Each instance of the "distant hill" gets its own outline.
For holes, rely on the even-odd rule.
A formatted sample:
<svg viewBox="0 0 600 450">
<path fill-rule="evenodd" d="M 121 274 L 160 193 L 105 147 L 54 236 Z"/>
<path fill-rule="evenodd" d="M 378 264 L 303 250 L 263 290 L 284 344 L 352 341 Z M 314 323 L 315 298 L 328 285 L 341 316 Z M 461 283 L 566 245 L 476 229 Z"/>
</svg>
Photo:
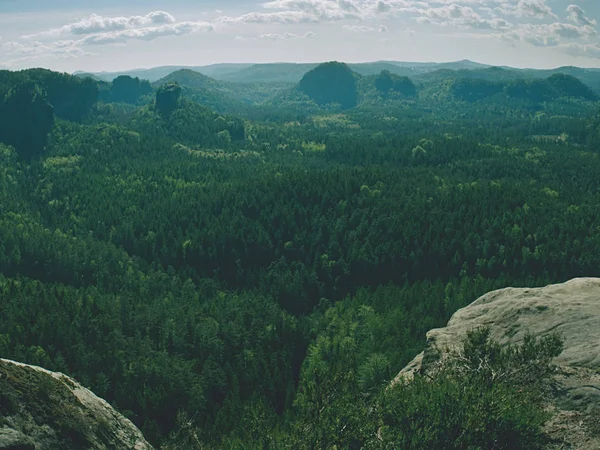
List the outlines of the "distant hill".
<svg viewBox="0 0 600 450">
<path fill-rule="evenodd" d="M 318 105 L 338 104 L 343 108 L 350 108 L 356 106 L 358 102 L 357 75 L 345 64 L 338 62 L 329 62 L 320 65 L 307 73 L 298 84 L 297 89 L 306 95 Z"/>
<path fill-rule="evenodd" d="M 217 79 L 222 80 L 228 76 L 228 75 L 236 73 L 253 66 L 253 64 L 245 64 L 226 63 L 222 64 L 216 64 L 205 66 L 201 66 L 192 68 L 190 69 L 201 73 L 207 76 Z"/>
<path fill-rule="evenodd" d="M 222 80 L 234 82 L 278 82 L 295 83 L 299 82 L 306 73 L 318 66 L 317 64 L 274 63 L 276 64 L 257 64 L 243 69 L 239 71 L 222 77 Z"/>
<path fill-rule="evenodd" d="M 153 83 L 154 88 L 164 84 L 177 83 L 182 87 L 184 97 L 189 99 L 197 103 L 212 107 L 218 110 L 228 109 L 233 104 L 237 103 L 237 100 L 231 91 L 225 88 L 223 83 L 200 73 L 189 69 L 180 69 Z"/>
<path fill-rule="evenodd" d="M 453 79 L 450 90 L 451 94 L 456 98 L 467 101 L 479 101 L 500 94 L 507 98 L 537 103 L 553 100 L 563 97 L 567 97 L 593 101 L 598 100 L 598 95 L 576 77 L 560 73 L 556 73 L 547 78 L 521 78 L 509 80 L 480 78 L 460 77 Z"/>
<path fill-rule="evenodd" d="M 287 83 L 283 85 L 275 83 L 270 84 L 256 83 L 235 84 L 218 80 L 191 69 L 180 69 L 168 75 L 153 83 L 154 87 L 170 83 L 177 83 L 182 87 L 184 97 L 203 105 L 209 106 L 220 112 L 239 112 L 240 108 L 261 103 L 289 86 Z"/>
<path fill-rule="evenodd" d="M 187 69 L 195 71 L 219 80 L 239 83 L 272 82 L 298 83 L 307 72 L 317 67 L 320 63 L 264 63 L 258 64 L 236 63 L 226 63 L 201 66 L 166 66 L 117 72 L 100 72 L 96 73 L 74 72 L 75 76 L 91 76 L 99 80 L 110 81 L 121 75 L 126 75 L 155 82 L 178 70 Z M 484 68 L 489 66 L 465 60 L 452 63 L 427 63 L 383 61 L 347 64 L 352 70 L 362 75 L 375 75 L 386 69 L 392 73 L 403 76 L 410 76 L 436 70 L 443 67 L 456 70 L 467 69 Z"/>
<path fill-rule="evenodd" d="M 416 82 L 420 82 L 424 84 L 439 83 L 445 79 L 454 78 L 466 78 L 487 80 L 493 82 L 526 79 L 547 79 L 553 75 L 560 74 L 567 75 L 575 78 L 587 86 L 597 94 L 600 94 L 600 69 L 587 69 L 572 67 L 564 67 L 548 70 L 522 69 L 518 69 L 506 67 L 490 67 L 472 70 L 465 69 L 455 70 L 447 68 L 441 69 L 419 74 L 415 74 L 414 78 Z"/>
<path fill-rule="evenodd" d="M 222 90 L 224 86 L 223 83 L 201 73 L 190 69 L 181 69 L 167 75 L 154 83 L 156 85 L 172 82 L 176 82 L 182 86 L 185 86 L 196 89 L 209 89 Z"/>
<path fill-rule="evenodd" d="M 395 75 L 412 77 L 425 82 L 452 76 L 452 72 L 461 72 L 461 76 L 494 79 L 498 77 L 505 79 L 532 78 L 547 78 L 556 73 L 574 76 L 600 95 L 600 69 L 587 69 L 575 67 L 562 67 L 550 70 L 522 69 L 507 67 L 495 67 L 467 60 L 440 63 L 428 62 L 382 61 L 348 64 L 349 68 L 358 74 L 365 76 L 376 75 L 385 70 Z M 90 74 L 76 73 L 78 77 L 90 76 L 98 80 L 111 81 L 120 75 L 127 75 L 155 82 L 181 69 L 192 70 L 218 80 L 233 83 L 280 83 L 297 84 L 307 72 L 317 67 L 320 63 L 291 63 L 237 64 L 217 64 L 202 66 L 166 66 L 120 72 L 103 72 Z"/>
<path fill-rule="evenodd" d="M 95 81 L 107 81 L 102 78 L 92 73 L 81 72 L 77 72 L 72 75 L 75 77 L 83 79 L 89 78 Z"/>
</svg>

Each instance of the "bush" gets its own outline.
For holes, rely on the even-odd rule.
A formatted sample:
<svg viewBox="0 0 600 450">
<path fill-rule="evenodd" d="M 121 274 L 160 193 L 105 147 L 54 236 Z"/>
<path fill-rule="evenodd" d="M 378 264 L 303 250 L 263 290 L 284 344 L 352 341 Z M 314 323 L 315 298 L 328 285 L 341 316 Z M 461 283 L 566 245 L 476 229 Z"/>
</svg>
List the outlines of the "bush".
<svg viewBox="0 0 600 450">
<path fill-rule="evenodd" d="M 539 448 L 543 445 L 542 426 L 550 418 L 543 406 L 544 395 L 553 371 L 552 359 L 562 353 L 563 340 L 555 334 L 539 340 L 529 334 L 520 346 L 503 348 L 491 340 L 489 329 L 483 328 L 469 333 L 460 351 L 453 352 L 433 378 L 418 376 L 409 383 L 402 383 L 385 392 L 381 401 L 382 420 L 384 425 L 381 429 L 379 444 L 408 449 L 452 449 L 473 448 L 496 449 L 530 449 Z"/>
</svg>

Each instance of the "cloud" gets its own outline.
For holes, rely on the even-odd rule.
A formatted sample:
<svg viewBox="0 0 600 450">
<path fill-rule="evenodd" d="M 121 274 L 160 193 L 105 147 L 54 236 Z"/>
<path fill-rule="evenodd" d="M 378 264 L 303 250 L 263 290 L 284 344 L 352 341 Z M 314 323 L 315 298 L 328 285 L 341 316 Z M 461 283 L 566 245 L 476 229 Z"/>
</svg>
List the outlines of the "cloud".
<svg viewBox="0 0 600 450">
<path fill-rule="evenodd" d="M 460 28 L 497 29 L 508 29 L 513 26 L 504 19 L 497 17 L 489 19 L 483 17 L 471 7 L 457 4 L 450 4 L 450 5 L 434 8 L 430 8 L 419 10 L 419 15 L 416 19 L 418 23 L 427 23 Z"/>
<path fill-rule="evenodd" d="M 255 12 L 246 14 L 236 17 L 223 16 L 216 19 L 215 22 L 222 24 L 294 24 L 316 22 L 318 21 L 314 18 L 308 16 L 304 13 L 299 11 L 281 11 L 283 12 L 267 13 L 263 13 Z"/>
<path fill-rule="evenodd" d="M 586 57 L 596 59 L 600 59 L 600 44 L 585 44 L 571 43 L 561 46 L 560 48 L 563 52 L 573 56 L 580 57 Z"/>
<path fill-rule="evenodd" d="M 368 39 L 374 38 L 376 33 L 405 33 L 412 36 L 414 32 L 408 21 L 424 26 L 422 33 L 439 34 L 441 28 L 455 28 L 456 36 L 500 39 L 510 44 L 525 43 L 536 46 L 557 46 L 566 51 L 593 54 L 598 35 L 596 18 L 590 17 L 577 5 L 568 5 L 563 20 L 559 19 L 551 7 L 558 0 L 263 0 L 259 7 L 244 14 L 227 16 L 219 10 L 215 12 L 220 16 L 210 21 L 178 21 L 167 11 L 153 11 L 145 15 L 111 17 L 93 14 L 38 34 L 24 37 L 11 51 L 14 55 L 42 55 L 40 48 L 46 49 L 52 54 L 80 54 L 84 49 L 111 44 L 122 44 L 132 40 L 149 41 L 169 36 L 180 36 L 211 31 L 218 28 L 230 34 L 230 38 L 252 40 L 258 39 L 273 40 L 309 39 L 316 37 L 313 32 L 304 32 L 319 23 L 338 23 L 340 28 L 357 33 L 374 33 Z M 250 35 L 245 30 L 246 26 L 272 25 Z M 0 51 L 7 52 L 10 46 L 3 49 L 0 44 Z"/>
<path fill-rule="evenodd" d="M 161 11 L 155 11 L 143 16 L 119 17 L 105 17 L 94 14 L 79 21 L 64 26 L 60 28 L 60 33 L 65 34 L 82 35 L 93 34 L 102 32 L 119 31 L 137 28 L 141 26 L 156 25 L 171 24 L 176 22 L 175 18 L 167 12 Z"/>
<path fill-rule="evenodd" d="M 575 23 L 579 25 L 590 26 L 596 26 L 597 24 L 596 20 L 592 20 L 586 16 L 584 11 L 577 5 L 568 5 L 567 11 L 569 15 L 569 19 Z"/>
<path fill-rule="evenodd" d="M 348 31 L 359 33 L 363 33 L 375 31 L 375 29 L 371 27 L 363 25 L 346 25 L 342 28 Z"/>
<path fill-rule="evenodd" d="M 314 39 L 317 35 L 313 32 L 310 31 L 302 35 L 300 35 L 293 33 L 277 33 L 261 34 L 259 37 L 260 39 L 275 40 L 303 39 Z"/>
<path fill-rule="evenodd" d="M 553 13 L 551 8 L 546 4 L 546 0 L 520 0 L 516 7 L 516 11 L 518 16 L 525 17 L 532 17 L 541 19 L 548 18 L 556 18 L 556 15 Z"/>
<path fill-rule="evenodd" d="M 11 59 L 7 61 L 3 61 L 4 65 L 11 66 L 18 63 L 29 61 L 48 56 L 59 59 L 74 58 L 84 56 L 90 54 L 77 46 L 75 42 L 70 40 L 63 40 L 52 43 L 45 43 L 37 41 L 29 42 L 24 42 L 9 41 L 2 44 L 0 48 L 6 57 Z"/>
<path fill-rule="evenodd" d="M 505 2 L 491 9 L 494 13 L 505 16 L 513 16 L 519 18 L 531 18 L 539 20 L 557 20 L 558 18 L 551 8 L 546 4 L 546 0 L 520 0 L 515 4 Z"/>
<path fill-rule="evenodd" d="M 63 35 L 82 36 L 93 34 L 128 30 L 143 27 L 156 26 L 176 23 L 176 19 L 170 14 L 164 11 L 153 11 L 144 16 L 114 17 L 103 16 L 96 14 L 92 14 L 77 21 L 65 25 L 61 27 L 52 29 L 31 35 L 26 35 L 22 37 L 25 39 L 36 39 Z"/>
<path fill-rule="evenodd" d="M 364 13 L 364 4 L 355 0 L 274 0 L 263 4 L 263 8 L 284 11 L 292 11 L 303 14 L 308 21 L 330 21 L 348 19 L 359 19 L 363 17 Z"/>
<path fill-rule="evenodd" d="M 206 22 L 195 22 L 191 21 L 177 22 L 171 14 L 163 11 L 155 11 L 143 16 L 117 17 L 105 17 L 94 14 L 75 22 L 70 23 L 62 27 L 46 31 L 35 35 L 25 36 L 19 41 L 13 41 L 7 42 L 0 46 L 0 50 L 6 58 L 10 58 L 14 61 L 20 61 L 36 59 L 46 56 L 61 58 L 82 56 L 90 54 L 83 49 L 88 46 L 124 43 L 130 40 L 143 40 L 148 41 L 169 36 L 181 36 L 199 32 L 208 32 L 214 30 L 214 25 Z"/>
<path fill-rule="evenodd" d="M 209 32 L 215 30 L 212 24 L 204 22 L 180 22 L 172 24 L 153 27 L 149 27 L 126 30 L 92 34 L 76 42 L 80 45 L 96 45 L 126 42 L 131 39 L 145 40 L 150 41 L 162 37 L 187 35 L 196 32 Z"/>
<path fill-rule="evenodd" d="M 510 41 L 523 41 L 535 46 L 558 46 L 564 44 L 564 41 L 573 40 L 588 40 L 598 35 L 597 30 L 589 26 L 578 26 L 570 24 L 557 22 L 548 24 L 525 24 L 516 29 L 499 36 L 502 39 Z"/>
</svg>

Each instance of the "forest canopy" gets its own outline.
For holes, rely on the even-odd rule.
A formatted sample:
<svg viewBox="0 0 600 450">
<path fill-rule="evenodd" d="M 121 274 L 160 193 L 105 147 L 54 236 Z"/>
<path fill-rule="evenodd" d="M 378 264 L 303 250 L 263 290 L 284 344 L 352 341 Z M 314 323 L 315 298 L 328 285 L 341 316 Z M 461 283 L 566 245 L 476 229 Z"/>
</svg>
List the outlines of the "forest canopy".
<svg viewBox="0 0 600 450">
<path fill-rule="evenodd" d="M 0 356 L 66 373 L 80 381 L 132 420 L 159 449 L 221 448 L 433 448 L 452 435 L 452 448 L 486 447 L 488 436 L 461 428 L 461 416 L 489 428 L 505 448 L 535 448 L 543 443 L 542 425 L 549 418 L 531 386 L 489 385 L 484 378 L 466 384 L 458 367 L 449 367 L 437 380 L 389 389 L 390 380 L 424 347 L 426 331 L 444 325 L 452 314 L 487 291 L 508 286 L 538 286 L 596 274 L 600 265 L 600 154 L 600 117 L 597 93 L 573 73 L 542 74 L 495 69 L 422 71 L 409 78 L 381 67 L 367 68 L 332 62 L 309 68 L 300 82 L 222 82 L 182 70 L 153 83 L 123 75 L 109 82 L 40 70 L 0 73 Z M 473 352 L 501 352 L 482 330 L 465 343 Z M 435 420 L 437 433 L 419 434 L 411 425 Z M 482 399 L 503 398 L 499 409 L 484 409 Z M 434 412 L 442 405 L 457 414 L 442 418 Z M 544 364 L 559 352 L 559 341 L 552 342 L 551 350 Z M 271 68 L 260 66 L 250 70 L 255 75 Z M 532 396 L 518 397 L 519 389 L 528 389 Z M 286 79 L 283 73 L 272 73 L 270 79 Z"/>
</svg>

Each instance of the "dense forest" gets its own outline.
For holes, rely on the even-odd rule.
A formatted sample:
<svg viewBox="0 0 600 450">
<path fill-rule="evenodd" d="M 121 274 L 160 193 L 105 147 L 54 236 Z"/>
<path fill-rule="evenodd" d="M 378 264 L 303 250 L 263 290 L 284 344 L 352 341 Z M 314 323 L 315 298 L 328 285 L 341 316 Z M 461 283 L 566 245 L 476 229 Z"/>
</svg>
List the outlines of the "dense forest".
<svg viewBox="0 0 600 450">
<path fill-rule="evenodd" d="M 509 286 L 538 286 L 579 276 L 597 276 L 600 265 L 600 122 L 598 93 L 574 72 L 507 77 L 497 68 L 445 69 L 410 78 L 387 70 L 361 74 L 341 62 L 307 68 L 301 81 L 245 82 L 215 80 L 186 68 L 153 83 L 123 74 L 110 82 L 38 69 L 0 74 L 0 356 L 60 371 L 76 378 L 132 420 L 159 449 L 214 448 L 535 448 L 543 443 L 540 428 L 546 419 L 537 385 L 494 385 L 484 378 L 470 379 L 454 366 L 432 383 L 422 380 L 389 389 L 389 381 L 424 347 L 426 331 L 445 324 L 451 314 L 489 290 Z M 467 351 L 500 352 L 482 329 L 463 343 Z M 546 365 L 561 350 L 559 341 L 530 345 L 526 350 L 544 353 Z M 481 415 L 483 402 L 495 396 L 504 400 Z M 440 409 L 456 413 L 440 418 Z"/>
</svg>

